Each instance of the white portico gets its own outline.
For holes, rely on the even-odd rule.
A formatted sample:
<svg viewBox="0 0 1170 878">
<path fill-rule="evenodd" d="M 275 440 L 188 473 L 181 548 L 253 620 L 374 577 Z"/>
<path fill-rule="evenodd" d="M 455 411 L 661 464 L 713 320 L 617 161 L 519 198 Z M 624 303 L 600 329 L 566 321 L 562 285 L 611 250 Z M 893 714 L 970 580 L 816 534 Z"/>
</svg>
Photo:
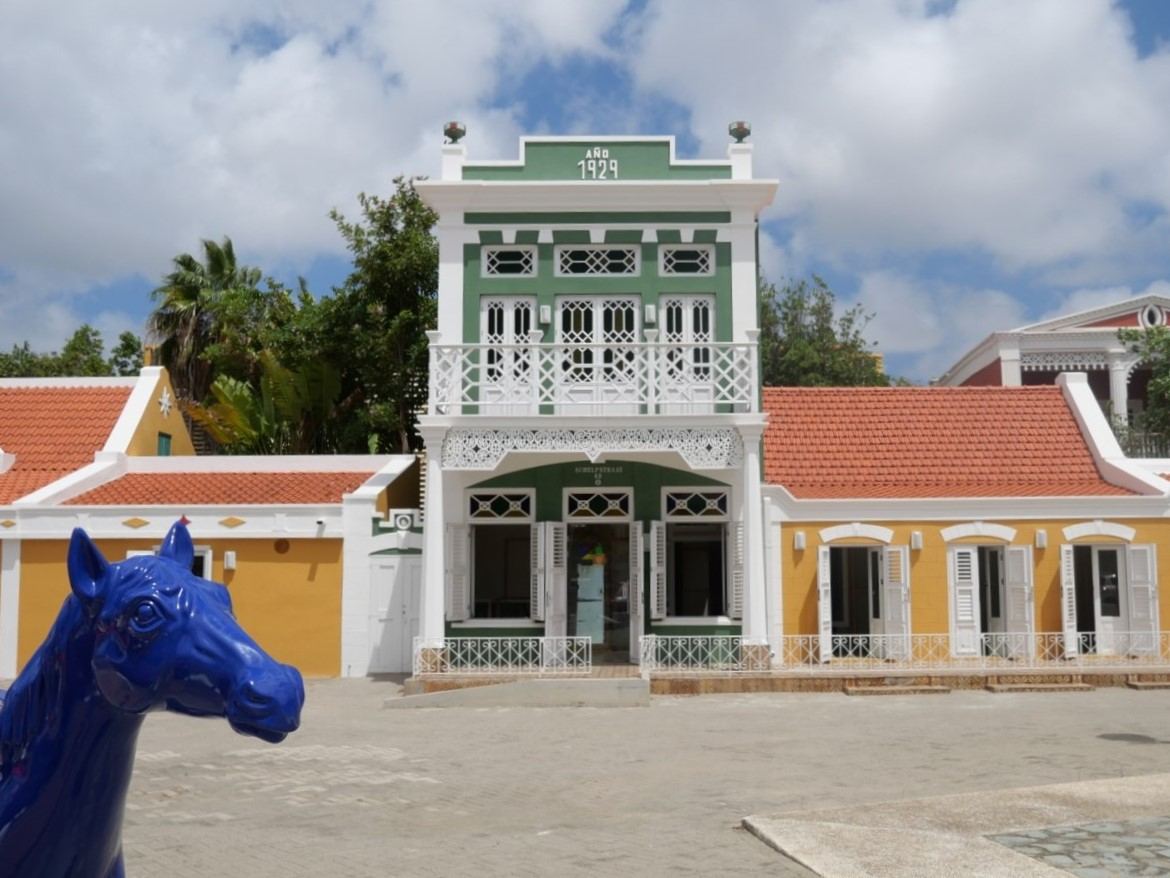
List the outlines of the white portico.
<svg viewBox="0 0 1170 878">
<path fill-rule="evenodd" d="M 760 455 L 765 418 L 759 404 L 756 234 L 758 213 L 771 202 L 777 183 L 752 178 L 750 144 L 730 143 L 727 160 L 676 160 L 673 138 L 524 138 L 517 161 L 469 162 L 461 142 L 444 145 L 442 179 L 417 183 L 419 193 L 437 212 L 440 253 L 438 327 L 431 335 L 428 408 L 418 423 L 427 451 L 423 603 L 415 670 L 509 663 L 561 670 L 579 659 L 638 663 L 644 635 L 726 635 L 766 657 L 768 645 Z"/>
</svg>

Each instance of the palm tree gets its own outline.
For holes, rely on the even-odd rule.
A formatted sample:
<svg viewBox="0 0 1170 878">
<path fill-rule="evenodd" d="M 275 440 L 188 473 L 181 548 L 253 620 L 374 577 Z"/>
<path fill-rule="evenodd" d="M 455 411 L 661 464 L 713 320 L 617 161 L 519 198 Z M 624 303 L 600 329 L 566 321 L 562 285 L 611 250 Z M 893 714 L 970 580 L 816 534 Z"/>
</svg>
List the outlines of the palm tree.
<svg viewBox="0 0 1170 878">
<path fill-rule="evenodd" d="M 203 263 L 187 252 L 173 258 L 173 269 L 150 295 L 157 305 L 148 318 L 148 331 L 157 343 L 160 362 L 170 371 L 178 396 L 193 402 L 200 402 L 208 395 L 211 382 L 211 368 L 201 354 L 217 340 L 219 332 L 216 306 L 225 292 L 235 289 L 255 289 L 261 281 L 261 270 L 238 265 L 231 240 L 225 236 L 222 243 L 202 239 Z"/>
</svg>

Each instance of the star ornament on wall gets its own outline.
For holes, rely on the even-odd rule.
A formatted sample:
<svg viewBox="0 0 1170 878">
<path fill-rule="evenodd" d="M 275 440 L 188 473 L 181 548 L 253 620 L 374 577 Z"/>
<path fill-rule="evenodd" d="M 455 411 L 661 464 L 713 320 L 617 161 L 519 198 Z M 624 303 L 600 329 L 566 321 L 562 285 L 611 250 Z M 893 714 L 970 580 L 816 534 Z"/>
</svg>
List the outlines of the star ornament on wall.
<svg viewBox="0 0 1170 878">
<path fill-rule="evenodd" d="M 173 399 L 168 388 L 163 388 L 162 393 L 158 401 L 162 415 L 168 418 L 173 406 Z"/>
</svg>

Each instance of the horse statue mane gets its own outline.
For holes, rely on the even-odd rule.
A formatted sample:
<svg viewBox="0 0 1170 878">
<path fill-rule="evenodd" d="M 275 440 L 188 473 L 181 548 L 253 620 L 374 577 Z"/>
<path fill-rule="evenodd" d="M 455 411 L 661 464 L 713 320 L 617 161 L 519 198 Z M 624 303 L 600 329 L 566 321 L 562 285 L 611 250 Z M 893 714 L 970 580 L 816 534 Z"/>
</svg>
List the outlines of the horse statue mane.
<svg viewBox="0 0 1170 878">
<path fill-rule="evenodd" d="M 148 711 L 163 709 L 195 716 L 224 717 L 237 732 L 277 743 L 297 728 L 305 694 L 300 672 L 269 657 L 235 620 L 227 588 L 191 573 L 194 551 L 188 529 L 179 522 L 168 533 L 157 556 L 138 556 L 110 564 L 82 529 L 74 529 L 68 551 L 69 593 L 48 635 L 6 693 L 0 692 L 0 875 L 9 878 L 124 878 L 121 827 L 139 729 Z"/>
</svg>

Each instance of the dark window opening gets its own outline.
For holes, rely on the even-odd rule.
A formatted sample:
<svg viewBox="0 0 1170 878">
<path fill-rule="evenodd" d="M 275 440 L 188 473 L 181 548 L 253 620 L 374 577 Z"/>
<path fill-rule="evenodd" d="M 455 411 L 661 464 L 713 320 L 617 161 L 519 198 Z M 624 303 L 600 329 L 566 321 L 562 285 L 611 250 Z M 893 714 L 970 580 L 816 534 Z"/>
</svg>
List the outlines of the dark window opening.
<svg viewBox="0 0 1170 878">
<path fill-rule="evenodd" d="M 668 615 L 705 617 L 725 615 L 725 594 L 724 524 L 706 524 L 672 523 L 667 525 L 668 581 Z"/>
<path fill-rule="evenodd" d="M 481 525 L 473 527 L 474 618 L 527 618 L 530 614 L 531 533 L 529 525 Z"/>
</svg>

